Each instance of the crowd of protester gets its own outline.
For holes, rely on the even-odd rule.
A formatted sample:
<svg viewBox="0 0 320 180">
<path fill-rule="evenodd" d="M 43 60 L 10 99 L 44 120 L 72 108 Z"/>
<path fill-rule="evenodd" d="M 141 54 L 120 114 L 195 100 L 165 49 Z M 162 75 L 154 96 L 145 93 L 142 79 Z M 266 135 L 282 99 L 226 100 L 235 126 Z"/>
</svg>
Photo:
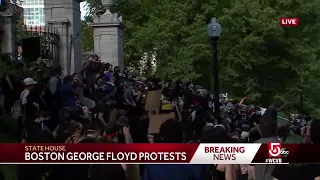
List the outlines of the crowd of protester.
<svg viewBox="0 0 320 180">
<path fill-rule="evenodd" d="M 291 143 L 320 143 L 320 120 L 308 118 L 296 118 L 288 125 L 279 125 L 277 119 L 277 105 L 272 105 L 265 111 L 255 105 L 245 105 L 245 98 L 238 101 L 229 101 L 223 93 L 220 97 L 221 120 L 217 120 L 214 115 L 214 99 L 211 93 L 192 82 L 184 83 L 177 81 L 173 82 L 168 80 L 148 79 L 141 77 L 136 77 L 125 71 L 121 72 L 119 67 L 114 67 L 110 64 L 102 63 L 98 56 L 92 54 L 84 64 L 82 72 L 66 76 L 62 78 L 59 69 L 54 69 L 49 76 L 36 81 L 31 77 L 27 77 L 21 82 L 9 74 L 5 74 L 0 86 L 0 99 L 4 96 L 3 110 L 2 114 L 11 115 L 17 122 L 16 134 L 18 142 L 25 143 L 132 143 L 251 143 L 257 142 L 262 143 L 276 142 Z M 314 164 L 272 165 L 238 165 L 234 164 L 190 165 L 136 165 L 20 165 L 19 170 L 19 179 L 69 180 L 73 179 L 82 180 L 119 180 L 132 179 L 155 180 L 244 180 L 254 179 L 259 180 L 320 180 L 320 167 Z M 148 134 L 149 121 L 148 114 L 144 107 L 148 91 L 162 89 L 161 105 L 158 113 L 174 112 L 177 118 L 165 121 L 160 128 L 160 133 Z M 93 100 L 94 107 L 90 107 L 82 101 L 82 96 Z"/>
</svg>

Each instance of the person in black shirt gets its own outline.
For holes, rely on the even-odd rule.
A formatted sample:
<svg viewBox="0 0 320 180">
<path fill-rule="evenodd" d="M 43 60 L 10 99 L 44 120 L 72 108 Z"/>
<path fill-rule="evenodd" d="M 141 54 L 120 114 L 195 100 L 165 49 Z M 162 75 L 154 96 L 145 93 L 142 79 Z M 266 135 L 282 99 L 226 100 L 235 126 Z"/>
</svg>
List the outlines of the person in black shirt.
<svg viewBox="0 0 320 180">
<path fill-rule="evenodd" d="M 43 122 L 47 119 L 44 112 L 40 111 L 39 105 L 35 103 L 33 103 L 33 105 L 32 110 L 34 114 L 33 121 L 29 123 L 29 124 L 23 134 L 22 139 L 22 143 L 53 143 L 54 141 L 53 135 Z M 21 165 L 19 168 L 19 179 L 22 180 L 27 180 L 31 179 L 36 180 L 41 180 L 41 175 L 42 177 L 43 172 L 47 170 L 47 168 L 51 168 L 51 166 L 39 165 Z"/>
<path fill-rule="evenodd" d="M 162 93 L 165 98 L 169 98 L 171 93 L 170 86 L 170 81 L 165 81 L 163 85 L 163 92 Z"/>
<path fill-rule="evenodd" d="M 102 127 L 106 127 L 109 120 L 110 113 L 112 109 L 105 103 L 106 104 L 100 104 L 95 108 L 97 115 L 97 120 L 99 120 Z"/>
<path fill-rule="evenodd" d="M 15 89 L 14 90 L 14 85 L 12 79 L 12 77 L 8 74 L 5 73 L 2 81 L 2 85 L 4 97 L 4 102 L 3 106 L 6 113 L 9 114 L 11 113 L 11 107 L 13 106 L 15 98 L 14 93 L 12 93 Z"/>
<path fill-rule="evenodd" d="M 184 107 L 186 110 L 190 108 L 190 106 L 194 104 L 195 97 L 194 92 L 194 87 L 193 82 L 187 82 L 185 86 L 185 88 L 183 92 L 184 100 Z"/>
<path fill-rule="evenodd" d="M 24 132 L 22 138 L 22 142 L 35 143 L 53 143 L 54 141 L 53 135 L 51 131 L 49 129 L 44 123 L 44 121 L 48 119 L 43 111 L 40 110 L 39 105 L 35 101 L 32 106 L 33 106 L 32 109 L 34 116 L 32 117 L 34 120 L 29 122 L 29 123 Z"/>
<path fill-rule="evenodd" d="M 176 99 L 180 97 L 183 97 L 183 91 L 182 82 L 178 80 L 175 82 L 175 84 L 173 90 L 171 94 L 170 100 L 171 98 L 171 100 Z"/>
<path fill-rule="evenodd" d="M 121 83 L 120 68 L 117 66 L 115 66 L 114 69 L 114 71 L 113 75 L 115 79 L 114 78 L 114 83 L 116 87 L 119 87 Z"/>
<path fill-rule="evenodd" d="M 37 119 L 38 114 L 40 111 L 44 112 L 45 110 L 46 104 L 43 98 L 43 96 L 45 92 L 43 86 L 39 84 L 37 84 L 32 90 L 27 97 L 27 101 L 25 117 L 25 124 L 26 128 L 36 117 Z"/>
</svg>

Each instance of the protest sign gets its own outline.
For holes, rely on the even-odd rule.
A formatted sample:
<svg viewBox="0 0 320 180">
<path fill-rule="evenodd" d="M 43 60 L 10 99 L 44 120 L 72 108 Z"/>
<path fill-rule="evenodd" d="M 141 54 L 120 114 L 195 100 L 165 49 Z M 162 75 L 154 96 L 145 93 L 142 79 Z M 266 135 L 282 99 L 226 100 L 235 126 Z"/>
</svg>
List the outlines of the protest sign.
<svg viewBox="0 0 320 180">
<path fill-rule="evenodd" d="M 162 92 L 162 89 L 158 89 L 160 90 L 148 91 L 146 100 L 145 109 L 147 111 L 152 111 L 160 108 L 160 104 Z"/>
<path fill-rule="evenodd" d="M 168 120 L 173 118 L 174 120 L 176 117 L 176 116 L 174 112 L 170 112 L 172 113 L 164 114 L 158 114 L 154 115 L 151 113 L 148 114 L 149 118 L 149 128 L 148 130 L 149 134 L 156 134 L 160 132 L 160 128 L 162 124 Z"/>
</svg>

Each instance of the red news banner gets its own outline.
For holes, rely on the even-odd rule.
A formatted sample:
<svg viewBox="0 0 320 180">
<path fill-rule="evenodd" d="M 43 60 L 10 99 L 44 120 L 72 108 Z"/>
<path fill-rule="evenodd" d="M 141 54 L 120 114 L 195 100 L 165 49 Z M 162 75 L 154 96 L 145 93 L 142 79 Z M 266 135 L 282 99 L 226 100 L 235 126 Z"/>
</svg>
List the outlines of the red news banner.
<svg viewBox="0 0 320 180">
<path fill-rule="evenodd" d="M 130 163 L 134 164 L 153 163 L 161 163 L 172 164 L 176 163 L 205 164 L 253 164 L 302 163 L 320 163 L 320 157 L 312 154 L 317 154 L 320 150 L 320 145 L 300 144 L 301 145 L 274 143 L 266 144 L 241 144 L 238 143 L 234 144 L 0 144 L 0 164 L 35 164 L 74 163 L 89 164 L 102 163 L 106 164 L 110 163 Z"/>
</svg>

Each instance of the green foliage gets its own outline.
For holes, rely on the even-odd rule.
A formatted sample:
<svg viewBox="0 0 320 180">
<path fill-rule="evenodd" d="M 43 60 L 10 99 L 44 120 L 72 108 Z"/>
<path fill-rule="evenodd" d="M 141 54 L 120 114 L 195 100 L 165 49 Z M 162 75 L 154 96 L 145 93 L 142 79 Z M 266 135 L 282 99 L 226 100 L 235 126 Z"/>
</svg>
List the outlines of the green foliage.
<svg viewBox="0 0 320 180">
<path fill-rule="evenodd" d="M 122 15 L 126 26 L 125 33 L 125 54 L 127 65 L 138 69 L 142 58 L 151 53 L 155 55 L 157 68 L 155 74 L 161 78 L 180 79 L 185 81 L 194 80 L 207 87 L 212 81 L 212 57 L 210 45 L 206 31 L 206 25 L 211 16 L 216 16 L 222 27 L 222 34 L 218 42 L 220 71 L 220 86 L 235 97 L 247 96 L 250 101 L 266 107 L 274 101 L 285 103 L 289 102 L 288 110 L 295 110 L 320 116 L 320 97 L 317 93 L 320 89 L 320 65 L 319 61 L 320 29 L 320 0 L 215 0 L 156 0 L 133 0 L 123 1 L 117 0 L 113 9 Z M 281 27 L 278 20 L 282 17 L 299 17 L 299 27 Z M 88 0 L 91 12 L 102 12 L 100 0 Z"/>
<path fill-rule="evenodd" d="M 0 78 L 2 78 L 4 74 L 5 73 L 9 74 L 17 78 L 18 79 L 22 79 L 28 77 L 32 77 L 39 81 L 40 80 L 44 77 L 47 77 L 51 75 L 54 70 L 55 70 L 56 72 L 57 68 L 47 67 L 41 64 L 35 64 L 31 65 L 30 63 L 30 68 L 27 68 L 28 64 L 21 64 L 17 62 L 12 61 L 10 55 L 11 54 L 4 53 L 0 53 L 0 70 L 1 68 L 0 74 Z"/>
<path fill-rule="evenodd" d="M 23 21 L 22 20 L 18 20 L 16 24 L 16 34 L 17 42 L 21 42 L 22 39 L 32 37 L 36 37 L 38 36 L 38 32 L 29 32 L 25 29 L 25 25 Z"/>
<path fill-rule="evenodd" d="M 94 47 L 93 34 L 93 30 L 89 23 L 85 21 L 82 21 L 82 30 L 81 39 L 82 51 L 85 52 L 93 51 Z"/>
<path fill-rule="evenodd" d="M 13 63 L 13 61 L 11 59 L 10 54 L 6 53 L 0 53 L 0 70 L 1 68 L 0 74 L 0 78 L 3 77 L 4 73 L 11 74 L 11 75 L 15 75 L 17 77 L 23 77 L 23 73 L 17 64 Z"/>
<path fill-rule="evenodd" d="M 89 14 L 95 14 L 100 15 L 104 13 L 104 10 L 101 4 L 101 1 L 99 0 L 86 0 L 87 4 L 88 4 Z"/>
<path fill-rule="evenodd" d="M 2 53 L 0 53 L 0 65 L 1 71 L 0 78 L 3 77 L 3 73 L 7 73 L 11 71 L 13 68 L 13 66 L 11 62 L 10 54 Z"/>
</svg>

